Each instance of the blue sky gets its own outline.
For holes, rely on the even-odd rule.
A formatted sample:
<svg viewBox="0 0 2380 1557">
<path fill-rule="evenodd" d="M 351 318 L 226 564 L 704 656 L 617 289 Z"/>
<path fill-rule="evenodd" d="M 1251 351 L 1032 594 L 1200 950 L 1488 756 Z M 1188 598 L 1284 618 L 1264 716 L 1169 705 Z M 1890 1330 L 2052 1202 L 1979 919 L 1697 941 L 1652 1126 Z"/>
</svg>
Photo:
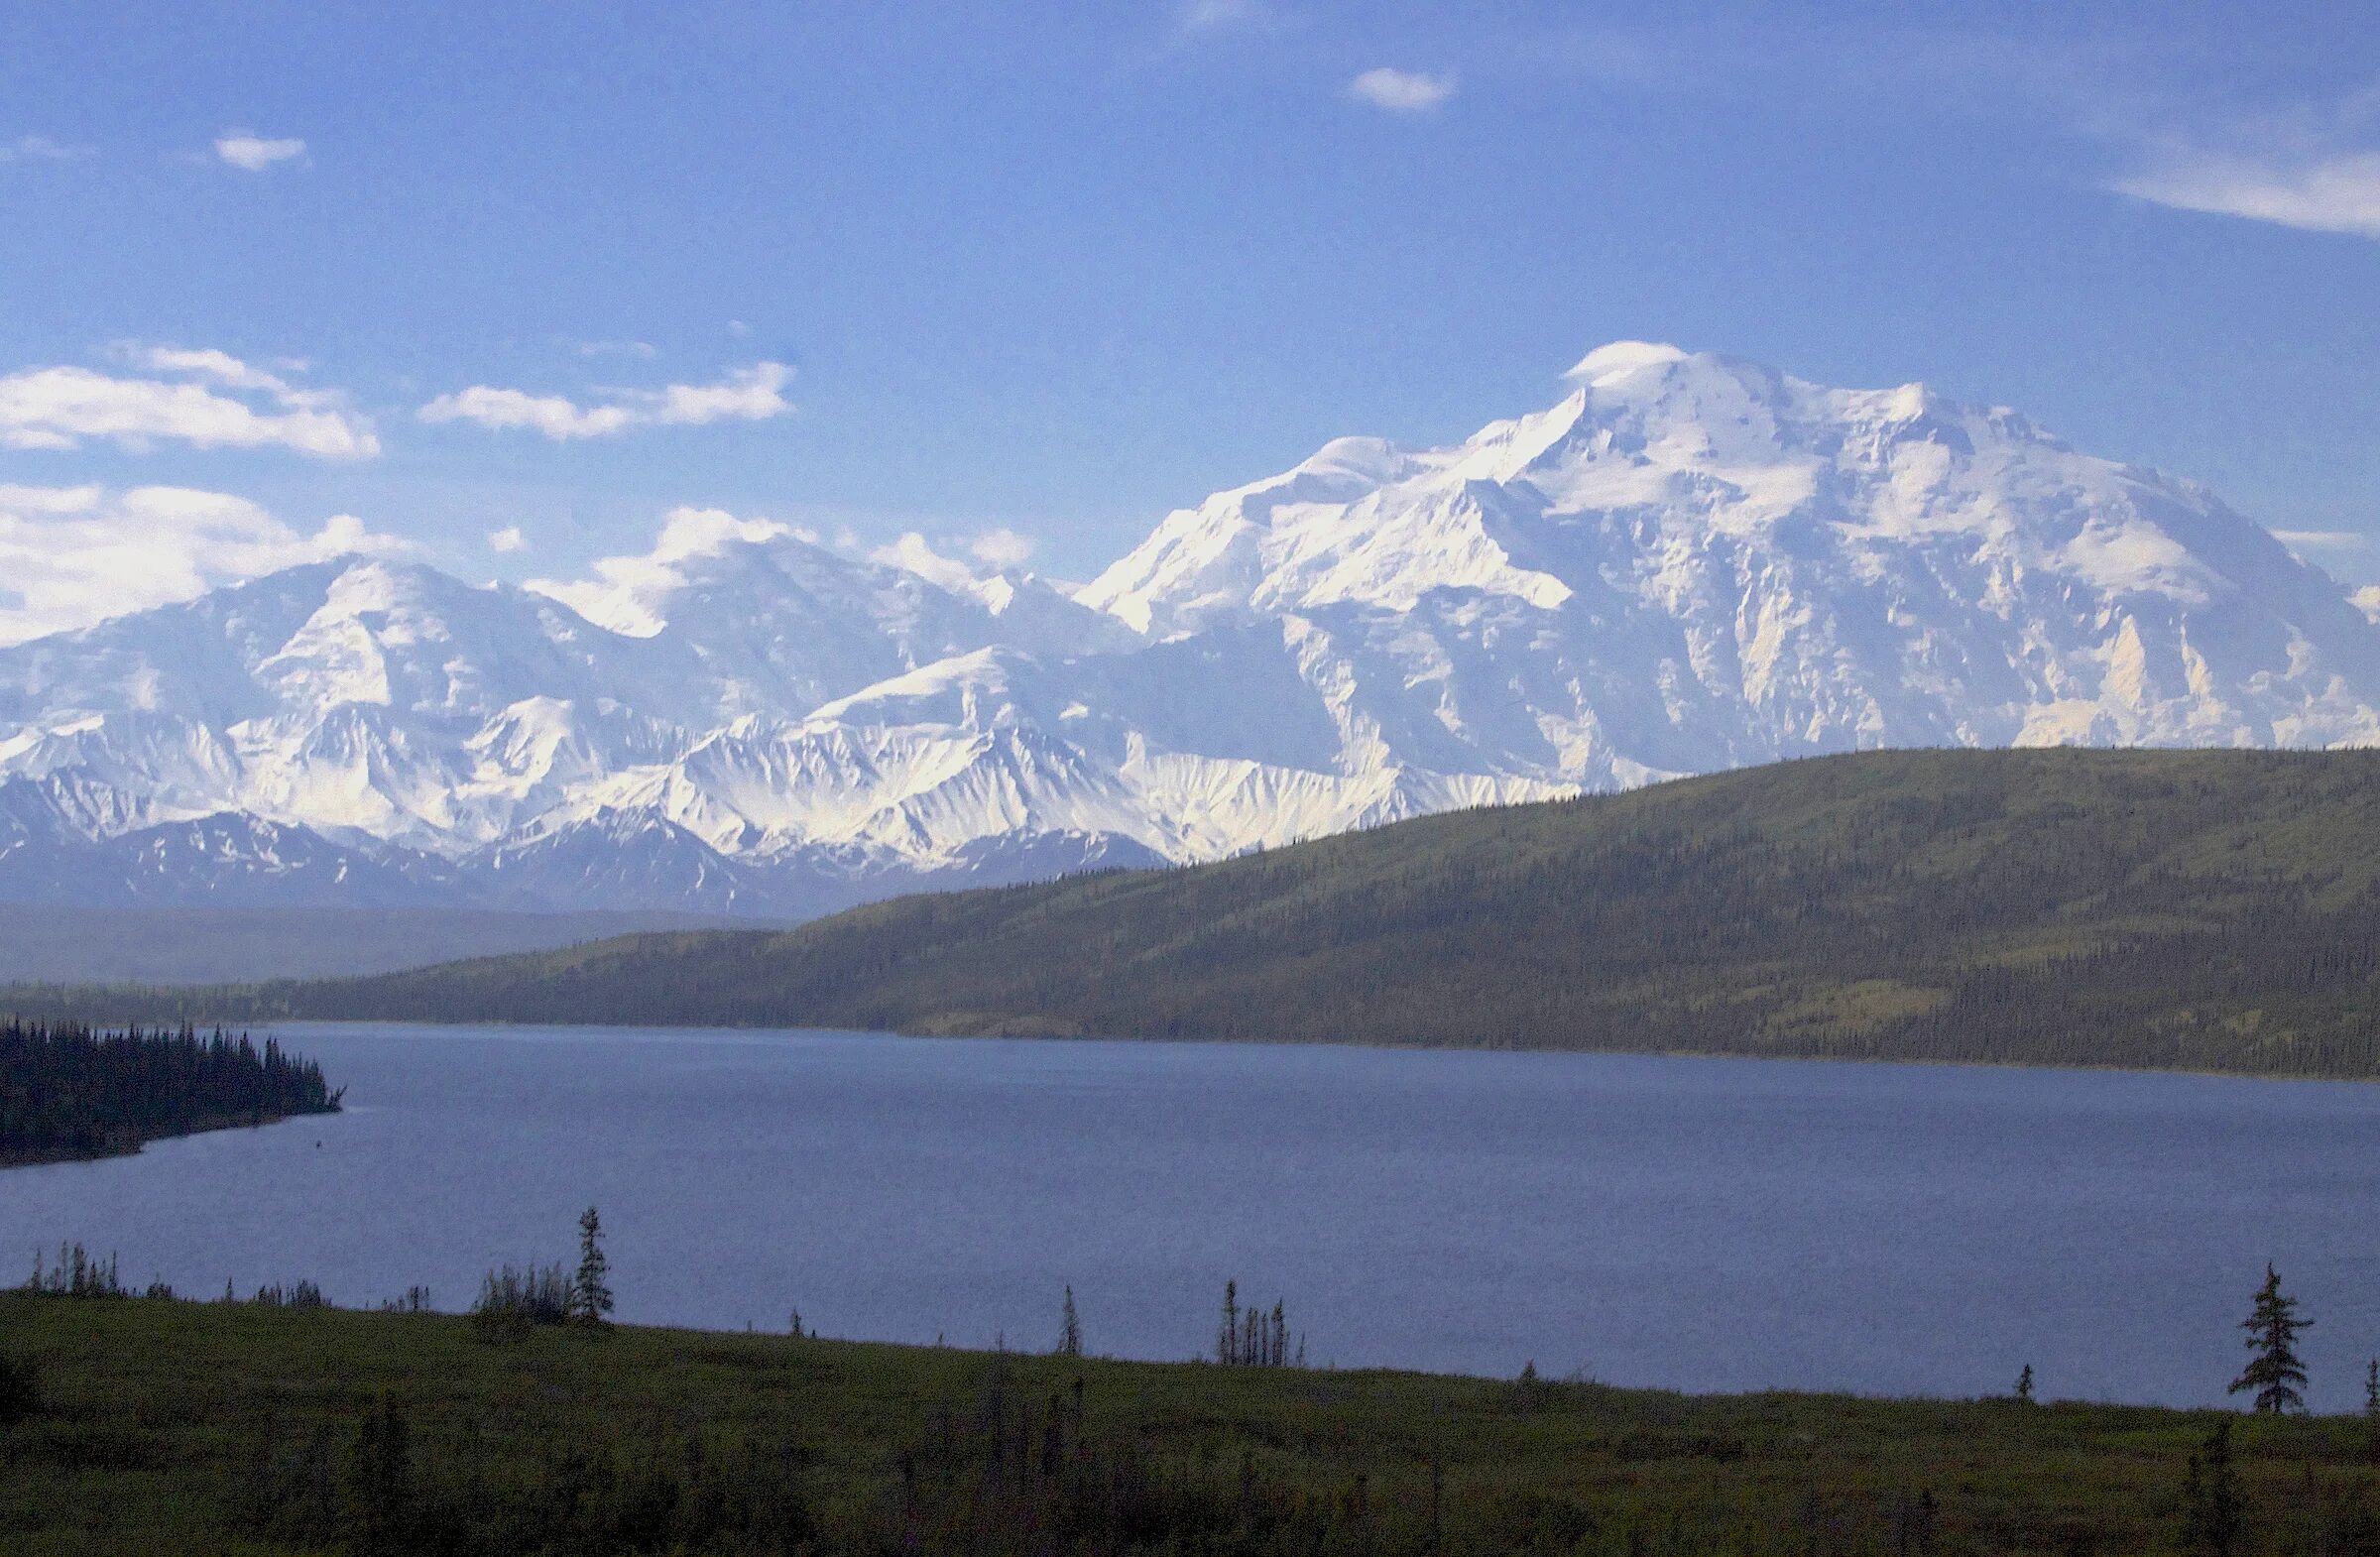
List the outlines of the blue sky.
<svg viewBox="0 0 2380 1557">
<path fill-rule="evenodd" d="M 788 519 L 871 547 L 908 531 L 966 547 L 1084 577 L 1140 537 L 1166 509 L 1278 469 L 1344 432 L 1436 442 L 1559 397 L 1559 373 L 1597 342 L 1648 337 L 1759 359 L 1820 382 L 1871 386 L 1921 379 L 1959 397 L 2014 405 L 2087 449 L 2201 478 L 2353 583 L 2379 577 L 2380 390 L 2380 21 L 2351 5 L 2061 8 L 2055 23 L 1996 6 L 1673 7 L 1347 5 L 1242 0 L 1092 6 L 14 4 L 0 20 L 0 638 L 352 542 L 404 545 L 471 577 L 579 577 L 597 555 L 643 550 L 675 507 Z"/>
</svg>

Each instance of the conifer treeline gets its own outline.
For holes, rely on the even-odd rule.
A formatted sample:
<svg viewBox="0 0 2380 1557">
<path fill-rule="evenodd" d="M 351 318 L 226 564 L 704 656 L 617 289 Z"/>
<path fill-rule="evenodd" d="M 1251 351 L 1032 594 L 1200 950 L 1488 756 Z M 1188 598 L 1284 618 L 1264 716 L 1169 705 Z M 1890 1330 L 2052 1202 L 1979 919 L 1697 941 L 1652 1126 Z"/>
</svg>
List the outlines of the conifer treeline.
<svg viewBox="0 0 2380 1557">
<path fill-rule="evenodd" d="M 1241 1367 L 1304 1367 L 1304 1337 L 1298 1337 L 1293 1357 L 1284 1303 L 1276 1300 L 1268 1316 L 1256 1305 L 1241 1309 L 1236 1279 L 1227 1282 L 1215 1360 L 1221 1365 Z"/>
<path fill-rule="evenodd" d="M 192 1026 L 102 1032 L 78 1023 L 48 1023 L 0 1019 L 0 1166 L 129 1152 L 146 1140 L 211 1129 L 255 1125 L 294 1115 L 337 1111 L 342 1093 L 329 1087 L 317 1063 L 291 1056 L 270 1036 L 261 1047 L 243 1033 L 235 1038 L 219 1028 L 202 1037 Z"/>
</svg>

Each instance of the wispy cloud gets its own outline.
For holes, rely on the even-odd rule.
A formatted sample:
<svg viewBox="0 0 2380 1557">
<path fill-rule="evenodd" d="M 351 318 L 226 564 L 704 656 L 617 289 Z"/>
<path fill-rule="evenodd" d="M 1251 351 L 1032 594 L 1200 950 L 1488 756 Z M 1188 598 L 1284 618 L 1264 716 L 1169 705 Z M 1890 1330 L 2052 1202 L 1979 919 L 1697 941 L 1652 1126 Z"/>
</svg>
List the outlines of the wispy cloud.
<svg viewBox="0 0 2380 1557">
<path fill-rule="evenodd" d="M 501 554 L 518 553 L 527 550 L 529 542 L 521 527 L 517 525 L 506 527 L 490 532 L 487 537 L 487 542 L 492 550 Z"/>
<path fill-rule="evenodd" d="M 0 485 L 0 645 L 86 627 L 106 618 L 196 597 L 211 588 L 299 564 L 347 554 L 392 554 L 411 549 L 409 543 L 375 532 L 351 515 L 334 515 L 308 536 L 247 499 L 223 493 L 158 485 L 115 492 L 97 485 L 62 487 Z"/>
<path fill-rule="evenodd" d="M 224 164 L 251 173 L 265 172 L 280 164 L 301 158 L 306 150 L 305 141 L 295 138 L 266 138 L 249 131 L 227 130 L 212 143 L 215 156 Z"/>
<path fill-rule="evenodd" d="M 96 155 L 95 147 L 61 143 L 44 135 L 28 134 L 0 144 L 0 164 L 9 163 L 62 162 L 85 159 Z"/>
<path fill-rule="evenodd" d="M 160 372 L 207 378 L 231 388 L 264 391 L 290 401 L 303 400 L 308 392 L 297 391 L 279 375 L 253 366 L 218 349 L 188 349 L 166 346 L 142 346 L 128 342 L 119 350 L 141 365 Z"/>
<path fill-rule="evenodd" d="M 493 429 L 532 429 L 557 441 L 613 435 L 633 427 L 654 425 L 697 425 L 726 420 L 761 420 L 791 413 L 794 408 L 782 393 L 793 377 L 791 367 L 767 361 L 731 373 L 713 385 L 670 385 L 656 391 L 621 390 L 609 392 L 601 402 L 583 405 L 563 396 L 538 396 L 518 389 L 478 386 L 437 397 L 417 410 L 419 419 L 432 423 L 467 421 Z"/>
<path fill-rule="evenodd" d="M 525 587 L 562 602 L 599 625 L 634 636 L 650 636 L 663 629 L 671 599 L 703 561 L 741 545 L 775 541 L 821 547 L 854 560 L 906 570 L 954 592 L 974 595 L 1000 609 L 1009 596 L 992 575 L 1020 566 L 1038 547 L 1033 539 L 1004 527 L 931 540 L 917 530 L 903 533 L 891 542 L 872 546 L 846 526 L 830 538 L 805 525 L 759 517 L 745 518 L 720 509 L 685 506 L 668 511 L 650 550 L 598 557 L 579 579 L 531 579 Z"/>
<path fill-rule="evenodd" d="M 565 397 L 536 396 L 517 389 L 475 386 L 440 396 L 420 407 L 416 415 L 425 422 L 467 421 L 496 430 L 531 428 L 554 440 L 596 437 L 619 432 L 633 423 L 629 411 L 620 407 L 583 408 Z"/>
<path fill-rule="evenodd" d="M 278 446 L 321 458 L 350 459 L 377 456 L 381 447 L 369 421 L 347 410 L 341 397 L 331 392 L 301 389 L 220 351 L 137 346 L 125 350 L 154 376 L 120 377 L 76 366 L 34 367 L 0 378 L 0 448 L 71 450 L 87 439 L 106 439 L 138 451 L 159 440 L 183 442 L 200 448 Z"/>
<path fill-rule="evenodd" d="M 592 563 L 593 578 L 575 580 L 534 579 L 526 587 L 561 602 L 596 624 L 632 636 L 651 636 L 662 630 L 667 599 L 685 580 L 688 564 L 718 554 L 736 542 L 759 542 L 789 536 L 815 544 L 814 533 L 766 519 L 741 519 L 723 510 L 687 507 L 670 510 L 651 551 L 602 557 Z"/>
<path fill-rule="evenodd" d="M 2293 158 L 2194 152 L 2168 153 L 2150 171 L 2117 180 L 2114 187 L 2120 192 L 2170 207 L 2258 220 L 2301 229 L 2380 238 L 2380 152 L 2360 151 Z"/>
<path fill-rule="evenodd" d="M 1357 101 L 1391 112 L 1412 114 L 1433 110 L 1450 98 L 1457 87 L 1452 75 L 1434 75 L 1382 66 L 1365 71 L 1348 84 L 1347 93 Z"/>
<path fill-rule="evenodd" d="M 606 340 L 570 341 L 580 356 L 587 358 L 620 357 L 648 360 L 657 355 L 656 348 L 649 342 L 634 339 Z"/>
<path fill-rule="evenodd" d="M 1184 34 L 1199 34 L 1244 27 L 1275 27 L 1285 19 L 1285 14 L 1268 0 L 1191 0 L 1181 8 L 1178 26 Z"/>
</svg>

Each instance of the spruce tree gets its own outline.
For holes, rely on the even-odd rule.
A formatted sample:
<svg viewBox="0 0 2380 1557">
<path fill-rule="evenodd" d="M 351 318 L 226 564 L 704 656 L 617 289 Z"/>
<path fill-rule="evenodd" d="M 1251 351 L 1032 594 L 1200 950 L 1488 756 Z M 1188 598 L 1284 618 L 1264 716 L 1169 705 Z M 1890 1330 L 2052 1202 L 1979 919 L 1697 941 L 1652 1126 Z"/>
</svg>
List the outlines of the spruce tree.
<svg viewBox="0 0 2380 1557">
<path fill-rule="evenodd" d="M 1055 1355 L 1068 1358 L 1080 1358 L 1083 1354 L 1082 1333 L 1075 1301 L 1069 1284 L 1064 1290 L 1061 1320 L 1061 1334 Z"/>
<path fill-rule="evenodd" d="M 2301 1388 L 2309 1378 L 2294 1346 L 2299 1334 L 2312 1323 L 2296 1316 L 2297 1300 L 2282 1294 L 2276 1269 L 2268 1262 L 2267 1279 L 2257 1293 L 2251 1315 L 2241 1325 L 2248 1333 L 2245 1344 L 2253 1355 L 2249 1364 L 2229 1386 L 2228 1393 L 2254 1391 L 2253 1408 L 2261 1414 L 2306 1408 Z"/>
<path fill-rule="evenodd" d="M 614 1308 L 614 1297 L 607 1283 L 608 1260 L 601 1248 L 601 1230 L 597 1209 L 591 1205 L 579 1220 L 581 1258 L 571 1285 L 568 1301 L 569 1316 L 582 1324 L 601 1325 Z"/>
<path fill-rule="evenodd" d="M 2025 1364 L 2022 1369 L 2016 1382 L 2015 1395 L 2020 1402 L 2031 1403 L 2034 1397 L 2034 1374 L 2030 1364 Z"/>
</svg>

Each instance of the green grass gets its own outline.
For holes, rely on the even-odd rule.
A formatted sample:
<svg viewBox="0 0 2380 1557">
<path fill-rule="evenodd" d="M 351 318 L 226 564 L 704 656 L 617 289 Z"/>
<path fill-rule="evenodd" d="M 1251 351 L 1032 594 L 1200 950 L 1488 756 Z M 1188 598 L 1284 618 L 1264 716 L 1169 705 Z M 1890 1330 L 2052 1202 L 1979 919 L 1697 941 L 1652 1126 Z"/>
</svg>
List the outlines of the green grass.
<svg viewBox="0 0 2380 1557">
<path fill-rule="evenodd" d="M 77 1300 L 0 1295 L 0 1354 L 35 1362 L 45 1379 L 46 1409 L 0 1434 L 0 1553 L 271 1553 L 325 1549 L 325 1537 L 276 1533 L 245 1505 L 263 1443 L 286 1455 L 324 1432 L 343 1487 L 358 1424 L 385 1399 L 406 1419 L 424 1501 L 478 1510 L 535 1482 L 558 1444 L 586 1444 L 682 1464 L 690 1441 L 712 1466 L 749 1466 L 798 1498 L 812 1550 L 899 1550 L 903 1463 L 981 1415 L 995 1371 L 1010 1401 L 1065 1400 L 1082 1379 L 1082 1441 L 1107 1446 L 1174 1490 L 1174 1507 L 1244 1517 L 1247 1474 L 1269 1509 L 1303 1509 L 1318 1550 L 1428 1551 L 1433 1461 L 1441 1484 L 1437 1551 L 2136 1553 L 2175 1549 L 2188 1460 L 2216 1415 L 2100 1405 L 1869 1399 L 1786 1394 L 1700 1397 L 1573 1383 L 1537 1385 L 1425 1376 L 1080 1361 L 661 1329 L 540 1330 L 519 1345 L 486 1344 L 459 1318 L 121 1299 Z M 2380 1479 L 2362 1421 L 2233 1417 L 2251 1552 L 2373 1550 Z M 970 1503 L 918 1549 L 1030 1549 L 968 1532 Z M 1921 1497 L 1938 1510 L 1936 1544 L 1906 1544 Z M 1162 1528 L 1138 1545 L 1167 1550 Z"/>
</svg>

